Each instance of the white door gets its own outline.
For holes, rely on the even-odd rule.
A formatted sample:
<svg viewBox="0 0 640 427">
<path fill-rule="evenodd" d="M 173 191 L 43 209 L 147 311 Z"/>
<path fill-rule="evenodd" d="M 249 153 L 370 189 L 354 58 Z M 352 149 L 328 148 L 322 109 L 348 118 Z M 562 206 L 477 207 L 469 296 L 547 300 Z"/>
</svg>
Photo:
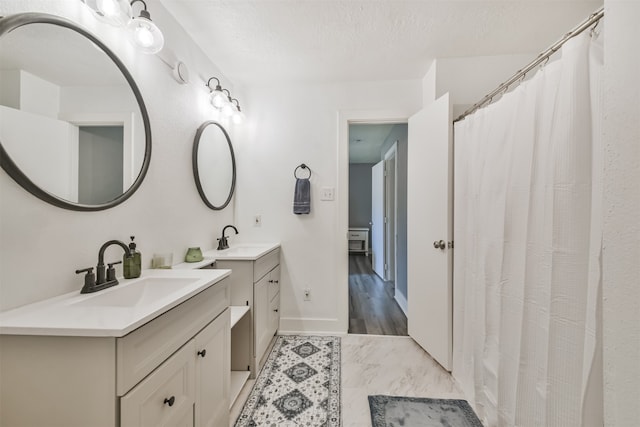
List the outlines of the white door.
<svg viewBox="0 0 640 427">
<path fill-rule="evenodd" d="M 395 154 L 390 158 L 385 160 L 385 168 L 386 172 L 384 177 L 385 181 L 385 216 L 387 220 L 385 230 L 385 251 L 386 275 L 385 280 L 394 282 L 395 287 L 395 265 L 396 251 L 395 247 L 396 239 L 396 220 L 395 216 L 396 208 L 396 184 L 395 180 L 396 174 L 396 157 Z"/>
<path fill-rule="evenodd" d="M 381 161 L 372 167 L 372 222 L 371 226 L 372 264 L 373 271 L 385 280 L 385 274 L 384 237 L 385 227 L 384 204 L 384 161 Z"/>
<path fill-rule="evenodd" d="M 446 369 L 450 371 L 452 363 L 452 251 L 448 246 L 452 233 L 452 176 L 451 119 L 449 95 L 446 94 L 410 118 L 408 130 L 408 180 L 407 197 L 408 257 L 407 261 L 408 275 L 408 334 Z M 444 248 L 440 248 L 441 240 Z"/>
</svg>

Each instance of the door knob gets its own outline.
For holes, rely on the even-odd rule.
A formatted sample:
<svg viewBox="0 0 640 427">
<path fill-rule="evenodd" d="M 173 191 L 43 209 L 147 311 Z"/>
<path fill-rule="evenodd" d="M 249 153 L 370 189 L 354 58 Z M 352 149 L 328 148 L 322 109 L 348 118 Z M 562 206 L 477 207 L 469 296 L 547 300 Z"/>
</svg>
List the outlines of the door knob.
<svg viewBox="0 0 640 427">
<path fill-rule="evenodd" d="M 446 244 L 444 240 L 440 240 L 438 241 L 434 241 L 433 246 L 435 247 L 433 248 L 444 250 L 446 246 Z"/>
</svg>

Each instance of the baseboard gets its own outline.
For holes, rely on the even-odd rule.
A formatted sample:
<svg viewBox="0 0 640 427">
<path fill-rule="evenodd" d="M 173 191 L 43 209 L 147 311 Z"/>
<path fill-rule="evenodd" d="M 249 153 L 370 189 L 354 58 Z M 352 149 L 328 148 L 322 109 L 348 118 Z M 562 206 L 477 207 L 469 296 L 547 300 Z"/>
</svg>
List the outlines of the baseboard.
<svg viewBox="0 0 640 427">
<path fill-rule="evenodd" d="M 337 319 L 307 318 L 281 318 L 278 333 L 283 335 L 298 334 L 307 334 L 311 333 L 321 335 L 326 335 L 345 334 L 348 332 L 343 328 L 341 327 Z"/>
<path fill-rule="evenodd" d="M 405 315 L 407 315 L 408 307 L 408 302 L 405 296 L 401 293 L 396 290 L 394 298 L 398 304 Z"/>
</svg>

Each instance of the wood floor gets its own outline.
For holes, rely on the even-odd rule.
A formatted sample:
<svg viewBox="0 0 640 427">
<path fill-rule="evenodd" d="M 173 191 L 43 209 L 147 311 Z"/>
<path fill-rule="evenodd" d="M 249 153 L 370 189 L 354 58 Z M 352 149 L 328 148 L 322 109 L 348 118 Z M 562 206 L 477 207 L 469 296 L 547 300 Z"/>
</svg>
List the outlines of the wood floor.
<svg viewBox="0 0 640 427">
<path fill-rule="evenodd" d="M 349 334 L 367 334 L 407 336 L 407 319 L 394 298 L 394 287 L 392 282 L 385 282 L 372 271 L 370 258 L 364 255 L 349 254 Z"/>
</svg>

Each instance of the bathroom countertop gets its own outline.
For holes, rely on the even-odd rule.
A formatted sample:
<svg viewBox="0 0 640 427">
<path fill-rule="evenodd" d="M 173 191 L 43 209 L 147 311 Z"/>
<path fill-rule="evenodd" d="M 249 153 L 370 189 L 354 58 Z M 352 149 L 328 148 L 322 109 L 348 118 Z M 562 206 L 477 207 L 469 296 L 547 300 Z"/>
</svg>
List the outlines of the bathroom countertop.
<svg viewBox="0 0 640 427">
<path fill-rule="evenodd" d="M 192 262 L 183 262 L 172 266 L 172 269 L 177 270 L 182 270 L 199 269 L 210 265 L 215 262 L 215 258 L 207 256 L 202 261 Z"/>
<path fill-rule="evenodd" d="M 236 245 L 231 245 L 229 249 L 223 250 L 218 250 L 214 249 L 204 252 L 203 256 L 207 258 L 212 258 L 216 260 L 256 260 L 262 256 L 280 247 L 280 243 L 246 244 L 240 243 Z"/>
<path fill-rule="evenodd" d="M 136 279 L 119 279 L 119 284 L 110 288 L 90 294 L 80 294 L 79 290 L 0 313 L 0 334 L 11 335 L 81 336 L 88 337 L 121 337 L 220 281 L 231 274 L 231 270 L 220 269 L 194 270 L 154 270 L 143 270 L 141 277 Z"/>
</svg>

